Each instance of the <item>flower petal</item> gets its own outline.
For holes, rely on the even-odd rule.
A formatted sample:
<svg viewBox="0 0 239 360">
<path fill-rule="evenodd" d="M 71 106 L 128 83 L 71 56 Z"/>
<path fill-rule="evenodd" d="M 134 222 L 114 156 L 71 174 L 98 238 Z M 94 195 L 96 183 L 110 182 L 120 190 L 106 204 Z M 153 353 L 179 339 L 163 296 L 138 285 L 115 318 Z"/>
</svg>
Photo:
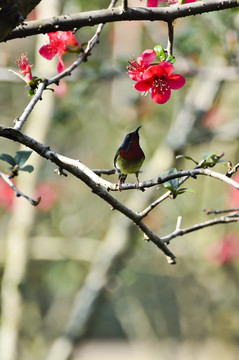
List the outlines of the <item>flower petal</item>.
<svg viewBox="0 0 239 360">
<path fill-rule="evenodd" d="M 153 88 L 152 91 L 151 96 L 153 101 L 159 104 L 163 104 L 167 102 L 169 99 L 171 95 L 171 92 L 169 88 L 167 88 L 163 91 L 165 92 L 159 92 L 158 89 Z"/>
<path fill-rule="evenodd" d="M 142 80 L 143 81 L 140 81 L 135 84 L 135 88 L 136 90 L 144 92 L 145 91 L 149 91 L 151 89 L 152 85 L 150 81 L 146 81 Z"/>
<path fill-rule="evenodd" d="M 152 82 L 153 80 L 153 79 L 156 75 L 159 78 L 164 74 L 160 66 L 161 62 L 159 65 L 155 65 L 151 66 L 144 72 L 143 77 L 144 80 L 148 80 L 149 82 L 150 78 Z"/>
<path fill-rule="evenodd" d="M 165 75 L 170 76 L 172 73 L 173 75 L 174 69 L 174 68 L 172 64 L 166 61 L 161 61 L 159 65 L 164 74 L 167 74 Z"/>
<path fill-rule="evenodd" d="M 66 34 L 67 36 L 66 37 L 67 45 L 76 46 L 81 47 L 78 43 L 76 38 L 74 34 L 73 35 L 72 31 L 67 31 Z"/>
<path fill-rule="evenodd" d="M 179 89 L 184 86 L 185 82 L 185 78 L 182 76 L 178 74 L 174 74 L 172 75 L 167 78 L 167 82 L 171 89 L 175 90 Z"/>
<path fill-rule="evenodd" d="M 39 51 L 40 55 L 41 55 L 47 59 L 50 60 L 57 54 L 57 48 L 52 46 L 51 44 L 47 44 L 47 45 L 42 46 Z"/>
<path fill-rule="evenodd" d="M 63 64 L 62 56 L 60 55 L 58 55 L 58 59 L 57 72 L 60 73 L 65 69 L 64 62 Z"/>
<path fill-rule="evenodd" d="M 158 6 L 158 2 L 161 0 L 147 0 L 147 7 L 157 7 Z"/>
<path fill-rule="evenodd" d="M 154 50 L 148 49 L 146 50 L 142 53 L 142 54 L 140 58 L 142 58 L 143 64 L 146 65 L 150 65 L 151 61 L 152 63 L 156 57 L 156 52 Z"/>
</svg>

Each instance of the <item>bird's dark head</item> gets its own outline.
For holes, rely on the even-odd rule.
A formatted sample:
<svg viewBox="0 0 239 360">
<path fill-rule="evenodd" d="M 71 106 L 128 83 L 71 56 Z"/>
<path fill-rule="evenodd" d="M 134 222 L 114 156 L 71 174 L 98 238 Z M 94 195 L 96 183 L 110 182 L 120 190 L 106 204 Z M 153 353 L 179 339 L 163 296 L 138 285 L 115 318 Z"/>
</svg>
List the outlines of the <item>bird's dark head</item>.
<svg viewBox="0 0 239 360">
<path fill-rule="evenodd" d="M 139 135 L 138 133 L 139 129 L 143 126 L 139 126 L 134 132 L 129 133 L 126 135 L 124 140 L 121 146 L 120 145 L 120 150 L 124 150 L 125 154 L 126 153 L 129 151 L 132 144 L 136 139 L 139 143 Z"/>
<path fill-rule="evenodd" d="M 143 153 L 141 147 L 140 149 L 139 140 L 139 133 L 138 135 L 139 129 L 143 126 L 139 126 L 135 131 L 127 134 L 122 144 L 119 149 L 120 152 L 123 157 L 128 158 L 140 157 Z"/>
</svg>

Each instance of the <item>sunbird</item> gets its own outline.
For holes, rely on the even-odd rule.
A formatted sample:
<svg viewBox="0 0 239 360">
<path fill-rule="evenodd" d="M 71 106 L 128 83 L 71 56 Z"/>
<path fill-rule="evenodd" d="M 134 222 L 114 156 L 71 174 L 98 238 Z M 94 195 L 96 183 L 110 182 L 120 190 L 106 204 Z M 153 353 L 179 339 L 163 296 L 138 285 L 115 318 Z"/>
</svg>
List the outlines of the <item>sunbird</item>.
<svg viewBox="0 0 239 360">
<path fill-rule="evenodd" d="M 122 187 L 122 183 L 124 183 L 128 174 L 136 174 L 136 187 L 140 186 L 139 185 L 139 181 L 138 177 L 139 171 L 145 158 L 144 153 L 140 146 L 139 141 L 139 129 L 143 126 L 139 126 L 134 132 L 129 133 L 126 135 L 122 144 L 117 151 L 114 160 L 114 166 L 116 171 L 119 175 L 118 180 L 118 190 L 121 191 Z"/>
</svg>

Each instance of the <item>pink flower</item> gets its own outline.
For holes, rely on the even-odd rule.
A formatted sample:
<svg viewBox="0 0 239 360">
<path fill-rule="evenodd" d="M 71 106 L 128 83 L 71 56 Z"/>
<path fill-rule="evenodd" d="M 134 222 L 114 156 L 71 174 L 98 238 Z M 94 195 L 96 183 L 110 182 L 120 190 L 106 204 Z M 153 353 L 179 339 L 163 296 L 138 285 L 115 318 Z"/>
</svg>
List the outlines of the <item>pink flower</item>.
<svg viewBox="0 0 239 360">
<path fill-rule="evenodd" d="M 25 75 L 24 79 L 28 84 L 34 81 L 31 72 L 31 67 L 34 65 L 29 65 L 28 60 L 27 54 L 25 53 L 24 52 L 21 56 L 17 57 L 16 62 L 16 63 L 20 68 L 19 73 Z"/>
<path fill-rule="evenodd" d="M 173 5 L 180 5 L 189 3 L 197 1 L 195 0 L 166 0 L 168 4 Z"/>
<path fill-rule="evenodd" d="M 143 75 L 146 70 L 147 69 L 148 69 L 150 65 L 154 60 L 156 57 L 156 52 L 153 50 L 148 49 L 143 52 L 142 55 L 137 58 L 137 62 L 135 59 L 132 61 L 127 61 L 129 62 L 128 73 L 130 78 L 135 81 L 138 81 L 143 79 Z"/>
<path fill-rule="evenodd" d="M 228 204 L 230 208 L 239 208 L 239 192 L 235 187 L 231 187 L 229 191 L 228 197 L 227 200 Z M 232 179 L 237 182 L 239 183 L 239 174 L 236 174 Z"/>
<path fill-rule="evenodd" d="M 138 81 L 135 86 L 135 89 L 139 91 L 144 92 L 151 91 L 151 96 L 153 101 L 159 104 L 163 104 L 168 101 L 171 95 L 171 89 L 176 90 L 181 88 L 185 83 L 185 78 L 178 74 L 173 74 L 174 68 L 172 64 L 166 61 L 162 61 L 157 65 L 150 66 L 142 75 L 143 80 Z"/>
<path fill-rule="evenodd" d="M 59 31 L 61 32 L 49 33 L 47 34 L 49 38 L 50 42 L 40 48 L 39 53 L 44 57 L 49 60 L 51 60 L 56 54 L 58 58 L 57 72 L 60 73 L 64 70 L 65 67 L 62 59 L 62 55 L 68 52 L 80 52 L 81 48 L 81 45 L 79 45 L 74 35 L 71 31 Z M 70 48 L 71 46 L 76 48 L 77 49 L 72 49 Z"/>
<path fill-rule="evenodd" d="M 41 197 L 41 200 L 38 206 L 37 207 L 38 210 L 41 210 L 46 212 L 50 210 L 58 200 L 58 194 L 56 190 L 56 184 L 51 184 L 46 182 L 42 182 L 44 183 L 39 184 L 36 189 L 35 192 L 35 197 L 36 199 L 40 197 Z"/>
<path fill-rule="evenodd" d="M 179 4 L 177 5 L 188 3 L 194 2 L 197 0 L 147 0 L 147 7 L 157 7 L 159 2 L 164 2 L 170 4 Z M 141 1 L 143 0 L 139 0 Z"/>
<path fill-rule="evenodd" d="M 0 206 L 4 209 L 8 211 L 12 211 L 13 210 L 13 206 L 15 194 L 12 188 L 1 178 L 0 179 Z M 15 186 L 15 182 L 13 180 L 13 182 Z"/>
<path fill-rule="evenodd" d="M 239 256 L 239 236 L 235 234 L 231 233 L 230 234 L 226 234 L 223 238 L 223 239 L 215 243 L 213 243 L 208 247 L 206 255 L 208 261 L 215 265 L 221 265 L 225 263 L 229 263 L 233 261 L 235 258 Z"/>
<path fill-rule="evenodd" d="M 157 7 L 158 6 L 158 2 L 161 1 L 167 1 L 165 0 L 147 0 L 147 7 Z M 143 0 L 139 0 L 141 1 Z"/>
</svg>

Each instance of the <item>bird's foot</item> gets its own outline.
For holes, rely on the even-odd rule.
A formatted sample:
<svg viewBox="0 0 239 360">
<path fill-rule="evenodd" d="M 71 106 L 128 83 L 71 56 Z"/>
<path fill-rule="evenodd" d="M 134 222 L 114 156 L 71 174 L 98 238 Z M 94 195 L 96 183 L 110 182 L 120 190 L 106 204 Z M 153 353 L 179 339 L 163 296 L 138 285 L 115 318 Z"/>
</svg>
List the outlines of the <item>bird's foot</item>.
<svg viewBox="0 0 239 360">
<path fill-rule="evenodd" d="M 139 180 L 137 176 L 136 178 L 136 188 L 137 190 L 141 190 L 143 192 L 146 190 L 144 188 L 140 188 L 139 185 Z"/>
<path fill-rule="evenodd" d="M 118 191 L 120 191 L 121 193 L 122 189 L 122 183 L 120 178 L 118 181 Z"/>
</svg>

